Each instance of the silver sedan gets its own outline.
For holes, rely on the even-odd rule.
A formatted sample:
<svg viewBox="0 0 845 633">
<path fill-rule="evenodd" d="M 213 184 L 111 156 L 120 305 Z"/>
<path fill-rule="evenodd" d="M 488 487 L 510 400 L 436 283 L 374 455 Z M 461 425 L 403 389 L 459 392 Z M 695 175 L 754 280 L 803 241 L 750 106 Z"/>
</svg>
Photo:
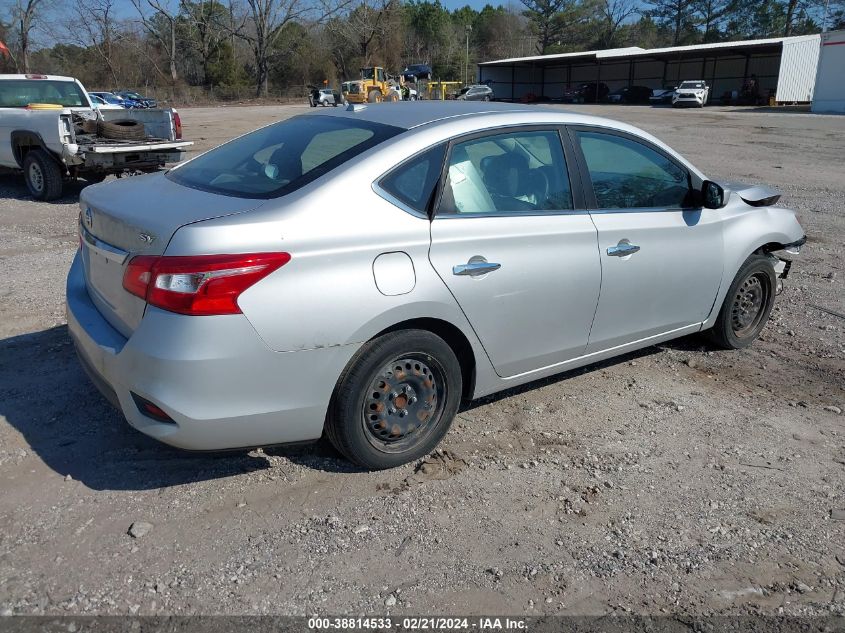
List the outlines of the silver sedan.
<svg viewBox="0 0 845 633">
<path fill-rule="evenodd" d="M 775 296 L 805 236 L 792 211 L 775 206 L 779 194 L 766 186 L 713 182 L 681 156 L 648 133 L 616 121 L 530 106 L 427 102 L 352 107 L 294 117 L 247 134 L 166 172 L 86 187 L 81 196 L 80 244 L 67 281 L 68 323 L 82 363 L 98 387 L 139 431 L 180 448 L 210 450 L 315 440 L 325 434 L 343 455 L 366 468 L 390 468 L 424 456 L 442 440 L 462 402 L 691 333 L 706 332 L 717 346 L 739 349 L 753 342 L 767 322 Z"/>
</svg>

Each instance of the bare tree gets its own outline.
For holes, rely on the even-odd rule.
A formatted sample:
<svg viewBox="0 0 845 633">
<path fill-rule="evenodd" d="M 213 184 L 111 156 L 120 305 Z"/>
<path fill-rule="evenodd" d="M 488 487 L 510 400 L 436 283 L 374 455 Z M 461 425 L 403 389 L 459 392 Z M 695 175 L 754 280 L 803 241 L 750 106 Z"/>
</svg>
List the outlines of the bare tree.
<svg viewBox="0 0 845 633">
<path fill-rule="evenodd" d="M 114 6 L 117 0 L 73 0 L 72 6 L 75 16 L 68 19 L 66 25 L 67 39 L 95 52 L 105 65 L 115 87 L 119 84 L 116 64 L 117 44 L 123 34 L 116 21 Z"/>
<path fill-rule="evenodd" d="M 314 4 L 309 0 L 246 0 L 249 12 L 235 31 L 236 35 L 248 43 L 254 56 L 255 68 L 256 96 L 264 96 L 268 94 L 269 69 L 274 47 L 286 26 L 295 21 L 309 21 L 313 23 L 319 23 L 330 17 L 350 4 L 351 0 L 320 0 L 320 4 Z"/>
<path fill-rule="evenodd" d="M 637 13 L 637 6 L 634 0 L 603 0 L 599 6 L 600 15 L 603 26 L 602 44 L 606 47 L 611 47 L 614 43 L 618 31 L 620 27 L 628 18 Z"/>
<path fill-rule="evenodd" d="M 182 3 L 182 10 L 184 17 L 189 21 L 190 36 L 186 38 L 188 42 L 199 55 L 202 62 L 203 80 L 207 86 L 209 84 L 210 68 L 213 57 L 229 32 L 230 18 L 231 14 L 229 9 L 217 0 L 199 0 L 193 1 L 187 0 Z"/>
<path fill-rule="evenodd" d="M 28 73 L 30 69 L 29 64 L 29 58 L 32 44 L 31 37 L 39 13 L 42 0 L 17 0 L 11 10 L 15 34 L 18 40 L 18 55 L 12 58 L 19 72 Z"/>
<path fill-rule="evenodd" d="M 174 84 L 178 80 L 177 65 L 177 19 L 181 2 L 177 2 L 176 9 L 172 8 L 166 0 L 139 0 L 131 0 L 137 11 L 145 30 L 159 42 L 168 60 L 171 80 Z M 144 4 L 152 10 L 152 16 L 145 14 Z"/>
</svg>

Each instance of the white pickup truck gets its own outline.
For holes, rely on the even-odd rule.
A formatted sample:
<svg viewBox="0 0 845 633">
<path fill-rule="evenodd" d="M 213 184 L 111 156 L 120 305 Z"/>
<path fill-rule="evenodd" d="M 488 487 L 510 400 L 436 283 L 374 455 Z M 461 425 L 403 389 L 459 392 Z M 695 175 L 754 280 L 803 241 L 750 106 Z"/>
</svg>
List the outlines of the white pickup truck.
<svg viewBox="0 0 845 633">
<path fill-rule="evenodd" d="M 186 147 L 194 143 L 182 140 L 181 122 L 176 109 L 102 110 L 94 108 L 85 89 L 78 80 L 68 77 L 29 74 L 25 75 L 0 75 L 0 171 L 11 171 L 22 174 L 32 196 L 39 200 L 51 200 L 61 197 L 65 182 L 79 177 L 89 182 L 100 182 L 109 174 L 155 171 L 167 164 L 180 161 Z"/>
</svg>

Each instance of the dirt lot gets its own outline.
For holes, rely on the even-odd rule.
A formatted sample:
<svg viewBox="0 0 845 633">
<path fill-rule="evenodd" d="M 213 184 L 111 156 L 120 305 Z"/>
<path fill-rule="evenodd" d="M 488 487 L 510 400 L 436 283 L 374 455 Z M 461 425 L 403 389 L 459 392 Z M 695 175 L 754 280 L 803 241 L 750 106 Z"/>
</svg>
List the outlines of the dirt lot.
<svg viewBox="0 0 845 633">
<path fill-rule="evenodd" d="M 813 306 L 845 314 L 845 117 L 721 111 L 679 111 L 641 107 L 572 107 L 633 122 L 677 148 L 712 177 L 769 183 L 784 191 L 783 204 L 797 209 L 810 240 L 760 341 L 742 352 L 713 351 L 697 338 L 683 339 L 485 400 L 462 412 L 438 455 L 426 463 L 378 473 L 357 472 L 325 445 L 212 455 L 178 453 L 134 431 L 102 399 L 80 371 L 63 322 L 64 278 L 76 247 L 77 191 L 55 204 L 32 203 L 18 178 L 0 177 L 0 609 L 4 613 L 272 613 L 276 614 L 419 613 L 603 614 L 609 612 L 845 614 L 845 320 Z M 202 150 L 250 128 L 303 111 L 298 106 L 182 110 L 186 133 Z M 140 539 L 126 534 L 133 521 L 153 525 Z"/>
</svg>

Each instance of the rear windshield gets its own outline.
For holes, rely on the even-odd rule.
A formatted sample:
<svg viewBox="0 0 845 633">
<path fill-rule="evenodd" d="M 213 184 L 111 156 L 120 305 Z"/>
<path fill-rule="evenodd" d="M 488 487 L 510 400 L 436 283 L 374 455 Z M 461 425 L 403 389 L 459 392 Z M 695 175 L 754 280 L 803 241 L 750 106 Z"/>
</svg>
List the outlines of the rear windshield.
<svg viewBox="0 0 845 633">
<path fill-rule="evenodd" d="M 402 132 L 401 128 L 350 118 L 313 115 L 303 115 L 263 128 L 218 147 L 169 172 L 167 177 L 173 181 L 186 186 L 225 195 L 247 198 L 273 198 L 292 192 L 335 168 L 364 151 Z"/>
<path fill-rule="evenodd" d="M 32 79 L 12 79 L 8 80 L 0 80 L 0 107 L 7 108 L 25 107 L 30 104 L 40 103 L 58 105 L 66 107 L 89 107 L 89 104 L 82 90 L 75 82 Z"/>
</svg>

